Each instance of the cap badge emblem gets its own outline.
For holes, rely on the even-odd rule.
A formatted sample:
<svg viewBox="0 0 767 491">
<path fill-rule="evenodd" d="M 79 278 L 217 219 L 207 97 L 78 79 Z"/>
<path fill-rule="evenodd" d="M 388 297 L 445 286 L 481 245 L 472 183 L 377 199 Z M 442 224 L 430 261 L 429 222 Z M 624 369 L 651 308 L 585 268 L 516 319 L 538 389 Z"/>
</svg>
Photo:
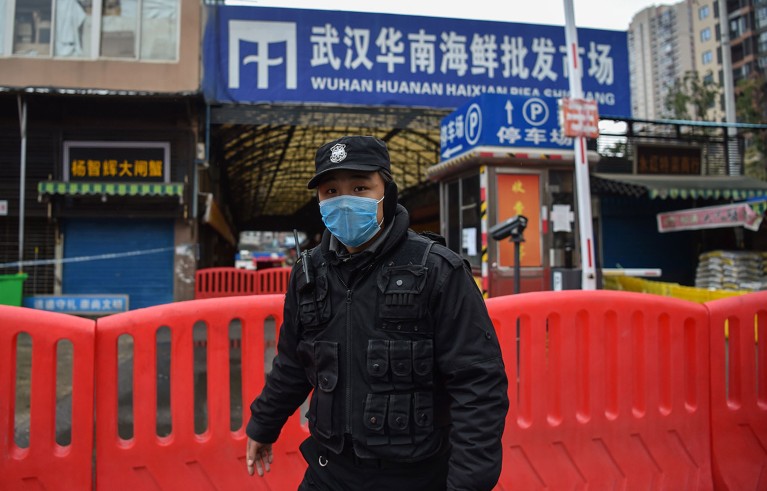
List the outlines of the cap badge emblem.
<svg viewBox="0 0 767 491">
<path fill-rule="evenodd" d="M 333 163 L 338 163 L 344 160 L 347 156 L 345 148 L 346 144 L 336 144 L 331 148 L 331 152 L 330 161 Z"/>
</svg>

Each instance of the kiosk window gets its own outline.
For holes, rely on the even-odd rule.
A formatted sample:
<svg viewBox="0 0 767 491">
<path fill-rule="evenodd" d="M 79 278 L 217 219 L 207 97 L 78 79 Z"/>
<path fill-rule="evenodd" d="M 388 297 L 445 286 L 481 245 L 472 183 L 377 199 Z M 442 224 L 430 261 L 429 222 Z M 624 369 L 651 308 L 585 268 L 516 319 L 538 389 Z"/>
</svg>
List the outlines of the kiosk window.
<svg viewBox="0 0 767 491">
<path fill-rule="evenodd" d="M 447 185 L 447 192 L 445 197 L 447 214 L 447 244 L 449 248 L 460 253 L 460 181 L 454 181 Z"/>
<path fill-rule="evenodd" d="M 459 253 L 468 260 L 472 266 L 481 266 L 481 232 L 479 175 L 474 175 L 451 182 L 447 186 L 446 200 L 448 245 L 451 249 Z"/>
</svg>

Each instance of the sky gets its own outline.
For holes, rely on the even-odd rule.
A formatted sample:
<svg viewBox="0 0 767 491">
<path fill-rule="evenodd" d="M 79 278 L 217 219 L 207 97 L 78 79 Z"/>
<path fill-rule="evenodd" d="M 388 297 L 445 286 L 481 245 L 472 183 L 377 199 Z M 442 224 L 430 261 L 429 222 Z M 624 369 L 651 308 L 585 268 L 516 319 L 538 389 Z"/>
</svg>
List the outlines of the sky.
<svg viewBox="0 0 767 491">
<path fill-rule="evenodd" d="M 565 25 L 564 7 L 564 0 L 431 0 L 324 0 L 320 3 L 315 0 L 236 0 L 231 3 L 273 7 L 370 12 L 464 19 L 488 20 L 534 24 Z M 678 3 L 674 0 L 655 2 L 651 0 L 573 0 L 576 26 L 612 30 L 627 30 L 633 16 L 648 6 Z"/>
</svg>

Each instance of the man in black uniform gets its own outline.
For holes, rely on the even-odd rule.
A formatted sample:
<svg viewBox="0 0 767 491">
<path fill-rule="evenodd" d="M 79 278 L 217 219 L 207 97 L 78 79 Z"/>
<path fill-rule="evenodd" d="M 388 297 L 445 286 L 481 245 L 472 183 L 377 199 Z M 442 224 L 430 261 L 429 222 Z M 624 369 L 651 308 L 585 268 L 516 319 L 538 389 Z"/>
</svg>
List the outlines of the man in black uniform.
<svg viewBox="0 0 767 491">
<path fill-rule="evenodd" d="M 320 244 L 300 259 L 292 270 L 276 358 L 264 389 L 251 406 L 252 417 L 247 426 L 247 467 L 249 474 L 269 472 L 272 456 L 271 448 L 286 421 L 313 389 L 308 418 L 311 435 L 300 447 L 308 467 L 299 490 L 489 490 L 497 483 L 502 463 L 501 437 L 508 408 L 507 381 L 499 344 L 482 297 L 467 266 L 459 256 L 439 243 L 409 230 L 409 215 L 397 201 L 397 188 L 391 177 L 389 154 L 384 142 L 369 136 L 347 136 L 321 146 L 316 153 L 316 174 L 307 185 L 316 189 L 323 221 L 327 228 Z"/>
</svg>

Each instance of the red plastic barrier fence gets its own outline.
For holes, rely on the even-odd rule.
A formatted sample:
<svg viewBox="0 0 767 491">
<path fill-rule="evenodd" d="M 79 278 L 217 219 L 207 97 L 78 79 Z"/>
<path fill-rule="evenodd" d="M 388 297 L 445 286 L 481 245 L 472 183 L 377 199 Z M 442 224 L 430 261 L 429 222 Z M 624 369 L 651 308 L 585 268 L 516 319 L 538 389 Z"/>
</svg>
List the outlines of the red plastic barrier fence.
<svg viewBox="0 0 767 491">
<path fill-rule="evenodd" d="M 754 293 L 702 305 L 654 295 L 605 291 L 536 292 L 489 299 L 487 304 L 501 342 L 509 380 L 510 409 L 503 438 L 505 460 L 497 489 L 712 489 L 767 489 L 767 293 Z M 0 306 L 0 489 L 93 489 L 93 461 L 97 489 L 296 489 L 306 467 L 297 446 L 307 435 L 296 413 L 290 418 L 276 445 L 273 469 L 265 478 L 249 477 L 244 469 L 245 424 L 249 416 L 248 404 L 263 388 L 265 367 L 274 348 L 263 335 L 267 318 L 278 328 L 282 320 L 283 294 L 174 303 L 106 317 L 96 321 L 25 308 Z M 16 350 L 20 333 L 27 333 L 32 341 L 30 435 L 28 448 L 20 448 L 14 436 L 17 368 L 23 349 Z M 57 343 L 64 339 L 72 344 L 71 443 L 56 444 Z M 121 336 L 132 341 L 131 393 L 133 410 L 131 437 L 119 434 L 121 387 Z M 159 364 L 169 357 L 170 432 L 158 437 Z M 203 433 L 195 432 L 195 391 L 205 386 L 208 417 Z M 207 376 L 204 385 L 194 381 L 201 345 L 194 339 L 201 326 L 206 329 L 203 366 Z M 241 393 L 241 426 L 231 429 L 230 383 Z M 230 375 L 232 348 L 241 345 L 241 382 Z M 231 330 L 239 325 L 241 343 L 233 343 Z M 94 404 L 96 459 L 92 461 Z"/>
<path fill-rule="evenodd" d="M 195 299 L 200 299 L 226 297 L 248 295 L 254 295 L 260 293 L 258 286 L 258 276 L 256 271 L 230 267 L 223 267 L 219 268 L 208 268 L 197 270 L 195 274 Z"/>
<path fill-rule="evenodd" d="M 278 330 L 283 314 L 284 295 L 257 296 L 183 302 L 142 309 L 99 319 L 96 328 L 97 364 L 96 383 L 99 390 L 96 401 L 96 489 L 110 490 L 163 489 L 262 489 L 281 490 L 296 489 L 303 476 L 305 464 L 298 450 L 298 442 L 307 435 L 300 425 L 298 412 L 291 417 L 274 449 L 275 457 L 273 471 L 264 478 L 247 476 L 245 462 L 245 425 L 249 417 L 249 404 L 263 387 L 265 356 L 264 328 L 267 318 L 273 318 Z M 121 438 L 118 427 L 118 338 L 129 334 L 133 343 L 133 433 L 131 438 Z M 157 435 L 157 332 L 162 326 L 170 329 L 170 435 Z M 206 365 L 207 373 L 207 428 L 203 434 L 195 433 L 194 418 L 195 397 L 193 336 L 195 325 L 207 327 Z M 242 340 L 241 365 L 241 387 L 234 389 L 242 392 L 242 424 L 235 431 L 231 430 L 230 385 L 230 326 L 239 319 Z"/>
<path fill-rule="evenodd" d="M 503 437 L 504 463 L 497 489 L 636 489 L 701 490 L 712 489 L 710 446 L 708 316 L 702 305 L 654 295 L 608 291 L 566 291 L 529 293 L 488 299 L 487 304 L 500 338 L 509 381 L 510 408 Z"/>
<path fill-rule="evenodd" d="M 767 292 L 760 292 L 705 303 L 711 315 L 711 393 L 713 477 L 717 489 L 728 490 L 767 490 Z"/>
<path fill-rule="evenodd" d="M 258 290 L 260 294 L 267 294 L 286 293 L 287 291 L 289 279 L 292 268 L 290 267 L 279 267 L 277 268 L 270 268 L 258 271 Z"/>
<path fill-rule="evenodd" d="M 95 337 L 94 321 L 67 315 L 17 307 L 0 306 L 0 489 L 91 490 L 92 486 L 94 341 Z M 20 333 L 27 333 L 31 340 L 31 374 L 28 448 L 19 448 L 14 437 L 16 392 L 17 364 L 20 355 L 16 348 Z M 71 363 L 71 426 L 67 445 L 59 445 L 56 438 L 57 416 L 57 344 L 65 340 L 71 343 Z M 60 421 L 60 429 L 67 427 Z"/>
</svg>

